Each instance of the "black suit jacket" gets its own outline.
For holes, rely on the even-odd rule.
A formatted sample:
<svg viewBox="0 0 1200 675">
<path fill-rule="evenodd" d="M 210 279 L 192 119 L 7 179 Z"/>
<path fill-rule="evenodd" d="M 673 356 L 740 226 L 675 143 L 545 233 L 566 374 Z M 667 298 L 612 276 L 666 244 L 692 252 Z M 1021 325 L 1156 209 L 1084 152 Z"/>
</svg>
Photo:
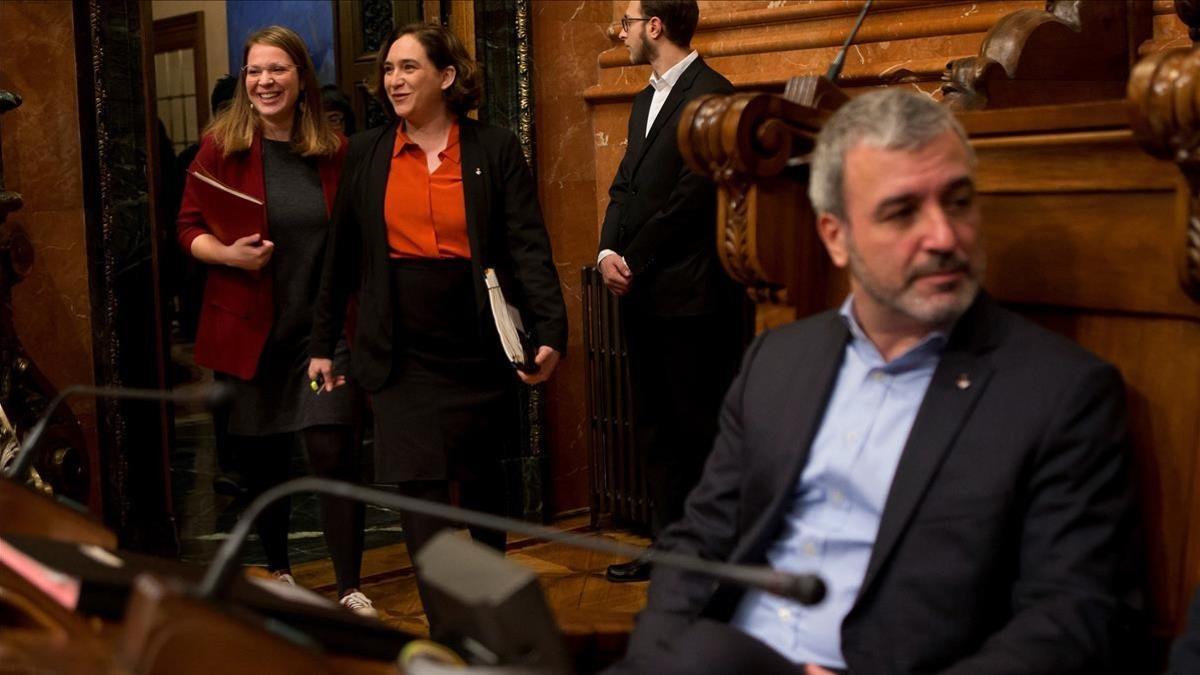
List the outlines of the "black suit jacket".
<svg viewBox="0 0 1200 675">
<path fill-rule="evenodd" d="M 1183 633 L 1175 642 L 1171 650 L 1169 675 L 1194 675 L 1200 672 L 1200 588 L 1198 588 L 1191 603 L 1186 627 Z"/>
<path fill-rule="evenodd" d="M 627 301 L 639 309 L 661 316 L 697 315 L 726 307 L 739 292 L 720 267 L 716 246 L 716 193 L 712 181 L 689 170 L 680 155 L 675 134 L 686 102 L 706 94 L 732 94 L 733 88 L 729 81 L 698 58 L 683 72 L 673 87 L 648 132 L 645 127 L 654 89 L 649 86 L 635 97 L 629 121 L 627 150 L 609 191 L 610 200 L 601 231 L 600 250 L 610 249 L 622 255 L 633 272 L 633 285 Z"/>
<path fill-rule="evenodd" d="M 564 352 L 568 335 L 565 307 L 534 184 L 517 139 L 510 131 L 462 117 L 460 124 L 461 161 L 468 231 L 481 331 L 495 331 L 483 278 L 484 267 L 495 267 L 507 300 L 521 310 L 523 322 L 537 343 Z M 359 288 L 359 301 L 352 353 L 353 374 L 368 392 L 383 387 L 392 369 L 393 323 L 389 254 L 384 209 L 386 187 L 398 123 L 356 134 L 351 141 L 332 216 L 321 287 L 315 309 L 310 356 L 331 357 L 350 295 Z"/>
<path fill-rule="evenodd" d="M 851 673 L 1065 674 L 1106 672 L 1134 637 L 1140 608 L 1139 574 L 1131 562 L 1132 505 L 1121 378 L 1116 370 L 1065 339 L 1015 316 L 981 295 L 953 331 L 921 405 L 894 476 L 860 594 L 841 627 L 842 648 Z M 723 406 L 720 433 L 700 484 L 689 496 L 684 519 L 669 528 L 660 541 L 668 549 L 735 563 L 764 564 L 766 551 L 780 531 L 838 373 L 849 333 L 839 315 L 827 312 L 764 334 L 751 347 Z M 631 657 L 680 631 L 698 615 L 727 621 L 743 592 L 661 567 L 655 569 L 647 605 L 633 638 Z"/>
</svg>

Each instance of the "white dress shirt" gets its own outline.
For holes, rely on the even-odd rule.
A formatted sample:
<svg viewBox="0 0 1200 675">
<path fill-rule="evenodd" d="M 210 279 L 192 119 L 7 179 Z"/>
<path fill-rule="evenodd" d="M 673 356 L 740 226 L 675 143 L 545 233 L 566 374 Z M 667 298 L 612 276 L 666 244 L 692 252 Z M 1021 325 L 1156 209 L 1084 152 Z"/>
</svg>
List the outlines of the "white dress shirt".
<svg viewBox="0 0 1200 675">
<path fill-rule="evenodd" d="M 645 135 L 647 135 L 655 120 L 662 108 L 672 89 L 683 73 L 698 57 L 698 52 L 693 50 L 684 58 L 665 72 L 661 76 L 652 71 L 649 80 L 649 84 L 654 90 L 645 126 Z M 603 249 L 597 257 L 597 266 L 606 256 L 617 253 L 610 249 Z"/>
</svg>

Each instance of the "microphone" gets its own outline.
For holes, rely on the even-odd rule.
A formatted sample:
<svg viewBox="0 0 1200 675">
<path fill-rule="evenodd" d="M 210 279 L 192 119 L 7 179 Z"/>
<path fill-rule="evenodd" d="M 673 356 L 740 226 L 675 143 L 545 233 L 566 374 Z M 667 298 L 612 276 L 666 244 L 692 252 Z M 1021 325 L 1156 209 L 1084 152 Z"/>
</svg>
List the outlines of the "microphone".
<svg viewBox="0 0 1200 675">
<path fill-rule="evenodd" d="M 227 384 L 213 383 L 190 391 L 146 389 L 115 387 L 100 387 L 85 385 L 71 385 L 61 390 L 50 402 L 41 416 L 25 437 L 20 449 L 11 463 L 5 470 L 3 476 L 13 480 L 22 480 L 33 462 L 37 448 L 46 432 L 54 412 L 63 401 L 75 395 L 88 395 L 101 398 L 150 401 L 189 402 L 200 402 L 210 409 L 218 409 L 228 405 L 232 399 L 232 390 Z"/>
<path fill-rule="evenodd" d="M 840 74 L 843 67 L 847 51 L 863 22 L 867 13 L 874 0 L 867 0 L 859 14 L 855 24 L 840 50 L 831 64 L 826 74 L 826 78 L 831 82 L 835 82 Z"/>
<path fill-rule="evenodd" d="M 808 605 L 816 604 L 824 598 L 826 590 L 823 580 L 817 575 L 780 572 L 765 566 L 739 565 L 702 559 L 673 552 L 642 548 L 590 535 L 567 533 L 522 521 L 408 497 L 380 490 L 327 479 L 307 477 L 289 481 L 266 491 L 250 504 L 214 557 L 197 589 L 198 596 L 205 599 L 218 600 L 226 598 L 238 568 L 238 555 L 256 520 L 266 508 L 277 501 L 299 493 L 313 493 L 360 502 L 500 531 L 510 531 L 545 541 L 550 541 L 624 558 L 640 558 L 648 562 L 702 575 L 720 581 L 760 590 Z"/>
</svg>

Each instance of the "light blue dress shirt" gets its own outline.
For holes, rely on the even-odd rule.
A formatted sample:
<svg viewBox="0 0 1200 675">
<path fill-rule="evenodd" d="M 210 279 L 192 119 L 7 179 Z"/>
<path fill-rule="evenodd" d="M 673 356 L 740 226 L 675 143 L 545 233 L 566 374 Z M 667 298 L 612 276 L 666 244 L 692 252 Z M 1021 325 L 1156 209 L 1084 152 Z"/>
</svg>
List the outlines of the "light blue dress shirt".
<svg viewBox="0 0 1200 675">
<path fill-rule="evenodd" d="M 837 380 L 778 538 L 766 552 L 769 566 L 789 572 L 819 574 L 828 586 L 824 602 L 811 607 L 759 591 L 747 591 L 730 623 L 796 662 L 842 668 L 846 666 L 841 647 L 840 626 L 855 601 L 862 584 L 894 474 L 917 413 L 945 345 L 946 333 L 935 332 L 888 364 L 854 319 L 851 295 L 839 310 L 851 333 Z"/>
</svg>

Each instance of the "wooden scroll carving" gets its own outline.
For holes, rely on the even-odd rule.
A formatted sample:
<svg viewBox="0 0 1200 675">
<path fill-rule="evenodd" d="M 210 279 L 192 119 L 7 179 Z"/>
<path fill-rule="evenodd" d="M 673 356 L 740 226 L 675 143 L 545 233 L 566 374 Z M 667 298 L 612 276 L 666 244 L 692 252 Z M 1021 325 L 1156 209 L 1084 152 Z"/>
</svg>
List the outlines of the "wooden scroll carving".
<svg viewBox="0 0 1200 675">
<path fill-rule="evenodd" d="M 985 35 L 978 55 L 950 62 L 943 76 L 942 97 L 955 110 L 995 109 L 1026 105 L 1044 105 L 1120 98 L 1128 75 L 1131 12 L 1147 11 L 1150 3 L 1127 3 L 1102 0 L 1047 0 L 1046 10 L 1024 9 L 1003 17 Z"/>
<path fill-rule="evenodd" d="M 34 248 L 26 232 L 19 224 L 7 221 L 8 216 L 23 207 L 21 194 L 5 189 L 3 164 L 0 160 L 0 415 L 6 416 L 0 438 L 7 441 L 0 449 L 0 466 L 12 460 L 17 438 L 34 425 L 58 391 L 41 372 L 26 351 L 17 334 L 13 319 L 12 289 L 31 272 L 34 260 Z M 88 484 L 86 452 L 82 431 L 76 418 L 66 406 L 60 406 L 55 412 L 47 432 L 42 453 L 35 462 L 34 481 L 44 488 L 82 502 L 87 500 Z M 23 101 L 15 92 L 0 90 L 0 115 L 18 108 Z"/>
<path fill-rule="evenodd" d="M 822 86 L 798 79 L 787 87 L 790 95 L 829 107 L 825 108 L 803 105 L 773 94 L 740 93 L 729 96 L 705 96 L 689 102 L 677 131 L 680 150 L 692 169 L 712 178 L 719 186 L 718 251 L 723 265 L 733 279 L 747 286 L 750 296 L 757 302 L 797 304 L 800 289 L 797 262 L 809 258 L 798 254 L 805 231 L 811 232 L 811 206 L 796 185 L 807 183 L 807 156 L 811 153 L 817 133 L 832 109 L 847 99 L 834 85 Z"/>
<path fill-rule="evenodd" d="M 1200 81 L 1200 48 L 1171 50 L 1155 53 L 1139 62 L 1134 68 L 1128 86 L 1128 97 L 1132 105 L 1132 126 L 1135 136 L 1147 152 L 1156 157 L 1176 162 L 1189 184 L 1191 195 L 1190 210 L 1184 242 L 1181 275 L 1183 287 L 1193 299 L 1200 301 Z"/>
<path fill-rule="evenodd" d="M 1179 18 L 1189 29 L 1189 38 L 1194 42 L 1200 42 L 1200 0 L 1174 0 L 1174 6 L 1175 12 Z"/>
</svg>

